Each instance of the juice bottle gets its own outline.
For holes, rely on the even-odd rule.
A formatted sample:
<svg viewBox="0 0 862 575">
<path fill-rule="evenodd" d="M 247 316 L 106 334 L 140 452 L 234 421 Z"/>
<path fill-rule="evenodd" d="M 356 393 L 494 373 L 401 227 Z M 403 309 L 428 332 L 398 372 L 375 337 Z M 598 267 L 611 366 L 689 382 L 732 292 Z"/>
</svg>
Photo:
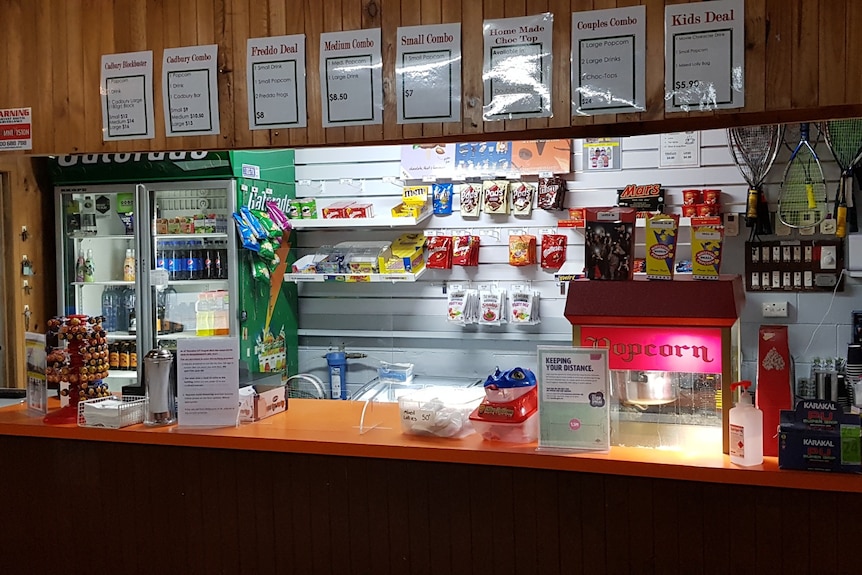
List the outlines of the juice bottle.
<svg viewBox="0 0 862 575">
<path fill-rule="evenodd" d="M 85 260 L 84 256 L 83 251 L 79 251 L 75 267 L 75 282 L 82 283 L 85 281 Z"/>
<path fill-rule="evenodd" d="M 92 249 L 88 249 L 86 258 L 84 262 L 84 267 L 83 282 L 93 282 L 95 273 Z"/>
<path fill-rule="evenodd" d="M 126 249 L 126 252 L 123 269 L 123 281 L 131 282 L 135 281 L 135 260 L 132 249 Z"/>
</svg>

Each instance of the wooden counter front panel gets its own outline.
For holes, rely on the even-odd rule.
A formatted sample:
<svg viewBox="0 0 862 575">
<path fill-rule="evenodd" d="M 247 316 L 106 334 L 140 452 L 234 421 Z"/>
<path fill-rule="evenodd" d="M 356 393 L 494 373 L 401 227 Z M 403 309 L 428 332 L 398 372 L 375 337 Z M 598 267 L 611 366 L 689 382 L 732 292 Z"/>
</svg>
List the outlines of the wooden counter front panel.
<svg viewBox="0 0 862 575">
<path fill-rule="evenodd" d="M 18 462 L 0 508 L 0 534 L 16 572 L 103 572 L 107 566 L 116 573 L 372 573 L 379 574 L 484 573 L 514 574 L 593 573 L 851 573 L 858 567 L 853 556 L 858 532 L 848 525 L 862 515 L 862 495 L 726 485 L 581 473 L 437 463 L 0 436 L 0 451 L 5 462 Z M 847 521 L 838 521 L 831 514 L 840 511 Z"/>
<path fill-rule="evenodd" d="M 450 139 L 579 137 L 593 135 L 628 135 L 721 127 L 743 122 L 751 124 L 862 115 L 862 79 L 844 71 L 850 55 L 862 52 L 862 3 L 851 0 L 746 0 L 746 108 L 738 110 L 664 114 L 664 7 L 679 0 L 313 0 L 35 0 L 27 1 L 0 1 L 0 108 L 33 107 L 33 154 L 49 154 L 303 146 Z M 643 4 L 647 6 L 647 112 L 571 118 L 570 107 L 571 12 Z M 554 118 L 490 122 L 482 122 L 482 21 L 487 18 L 517 17 L 547 11 L 554 12 Z M 462 22 L 462 123 L 398 125 L 395 118 L 394 69 L 398 26 Z M 384 125 L 322 129 L 318 62 L 320 33 L 373 27 L 382 27 L 384 70 Z M 308 128 L 262 131 L 248 131 L 245 50 L 248 37 L 306 33 Z M 161 59 L 164 48 L 218 43 L 221 135 L 165 138 L 161 83 Z M 102 143 L 99 85 L 101 55 L 142 50 L 154 51 L 154 81 L 155 139 Z"/>
</svg>

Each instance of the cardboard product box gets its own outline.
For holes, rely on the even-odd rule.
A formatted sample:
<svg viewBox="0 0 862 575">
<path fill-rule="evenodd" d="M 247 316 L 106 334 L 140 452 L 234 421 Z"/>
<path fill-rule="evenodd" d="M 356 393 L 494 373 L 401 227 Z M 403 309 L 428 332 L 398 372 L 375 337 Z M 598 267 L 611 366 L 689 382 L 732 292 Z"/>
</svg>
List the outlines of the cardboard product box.
<svg viewBox="0 0 862 575">
<path fill-rule="evenodd" d="M 780 411 L 793 409 L 793 393 L 791 385 L 791 374 L 792 364 L 790 356 L 787 325 L 761 325 L 758 336 L 758 362 L 755 404 L 763 413 L 763 455 L 773 457 L 778 455 L 778 446 L 775 437 L 780 421 Z"/>
<path fill-rule="evenodd" d="M 370 203 L 354 203 L 346 208 L 346 213 L 348 218 L 374 218 L 373 205 Z"/>
<path fill-rule="evenodd" d="M 418 219 L 431 210 L 431 203 L 427 202 L 422 204 L 410 204 L 403 202 L 391 209 L 391 213 L 392 217 L 410 217 L 416 219 Z"/>
<path fill-rule="evenodd" d="M 404 234 L 394 241 L 391 246 L 383 251 L 379 258 L 379 265 L 380 273 L 417 273 L 425 267 L 424 250 L 426 239 L 424 234 Z"/>
<path fill-rule="evenodd" d="M 348 200 L 346 201 L 341 201 L 330 204 L 322 208 L 322 215 L 324 219 L 328 219 L 347 218 L 348 216 L 347 207 L 354 205 L 353 201 Z"/>
<path fill-rule="evenodd" d="M 846 413 L 834 402 L 814 400 L 804 400 L 797 403 L 795 410 L 782 410 L 780 414 L 779 447 L 779 468 L 803 470 L 859 473 L 862 469 L 862 437 L 860 437 L 860 415 Z"/>
<path fill-rule="evenodd" d="M 287 389 L 286 385 L 270 385 L 258 384 L 240 389 L 240 421 L 257 421 L 287 410 L 288 406 Z"/>
</svg>

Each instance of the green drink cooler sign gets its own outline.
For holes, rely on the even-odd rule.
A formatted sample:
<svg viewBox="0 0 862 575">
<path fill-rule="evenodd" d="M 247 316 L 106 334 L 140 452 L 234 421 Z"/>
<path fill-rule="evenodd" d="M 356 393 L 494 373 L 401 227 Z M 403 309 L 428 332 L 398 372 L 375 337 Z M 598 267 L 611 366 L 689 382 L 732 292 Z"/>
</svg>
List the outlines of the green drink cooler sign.
<svg viewBox="0 0 862 575">
<path fill-rule="evenodd" d="M 604 451 L 610 450 L 609 387 L 608 349 L 539 346 L 538 353 L 539 415 L 540 419 L 539 449 L 562 449 Z"/>
</svg>

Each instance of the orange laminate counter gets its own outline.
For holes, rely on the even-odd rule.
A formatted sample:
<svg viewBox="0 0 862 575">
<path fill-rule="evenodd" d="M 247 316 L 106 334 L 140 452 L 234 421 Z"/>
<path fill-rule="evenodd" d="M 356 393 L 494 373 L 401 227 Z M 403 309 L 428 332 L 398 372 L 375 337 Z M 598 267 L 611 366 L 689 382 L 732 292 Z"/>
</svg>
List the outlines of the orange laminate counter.
<svg viewBox="0 0 862 575">
<path fill-rule="evenodd" d="M 149 428 L 138 424 L 120 430 L 44 425 L 40 418 L 28 415 L 23 405 L 0 409 L 0 435 L 157 445 L 356 457 L 397 460 L 496 466 L 716 483 L 823 491 L 862 493 L 862 476 L 852 474 L 824 473 L 778 470 L 777 458 L 767 458 L 761 466 L 742 468 L 732 465 L 728 457 L 719 453 L 696 453 L 637 448 L 613 447 L 609 453 L 576 453 L 538 452 L 535 444 L 519 445 L 484 441 L 478 434 L 457 440 L 411 436 L 401 433 L 397 404 L 372 404 L 365 416 L 365 431 L 359 432 L 364 403 L 292 399 L 288 411 L 254 423 L 247 423 L 235 428 Z"/>
</svg>

